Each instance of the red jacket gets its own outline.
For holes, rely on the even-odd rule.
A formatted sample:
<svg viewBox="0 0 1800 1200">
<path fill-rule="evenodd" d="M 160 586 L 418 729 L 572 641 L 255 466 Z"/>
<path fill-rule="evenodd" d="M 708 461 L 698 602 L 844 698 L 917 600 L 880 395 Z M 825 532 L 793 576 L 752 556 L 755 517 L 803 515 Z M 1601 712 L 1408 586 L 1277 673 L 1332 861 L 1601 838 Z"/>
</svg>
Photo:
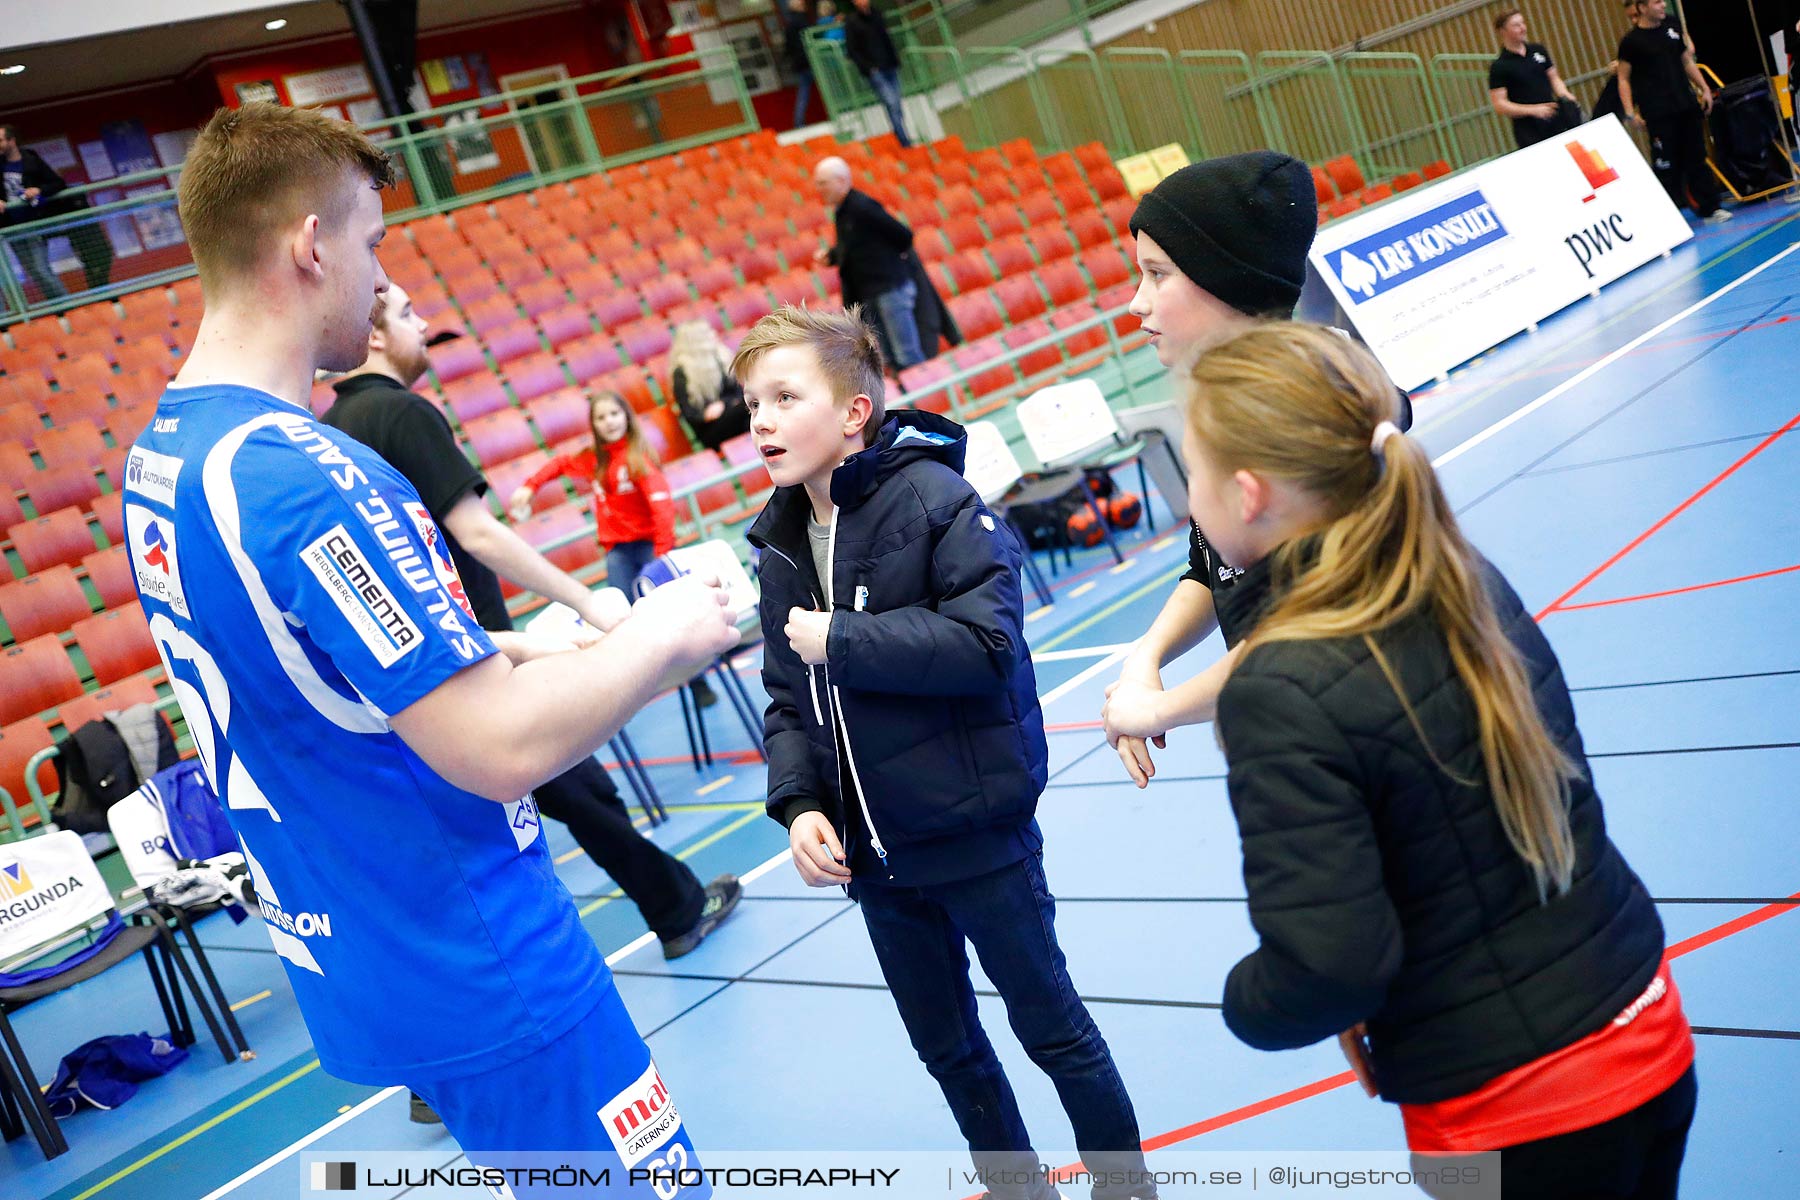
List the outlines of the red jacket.
<svg viewBox="0 0 1800 1200">
<path fill-rule="evenodd" d="M 527 479 L 524 485 L 533 491 L 559 476 L 591 479 L 597 540 L 604 549 L 635 541 L 651 541 L 654 553 L 660 555 L 674 548 L 674 504 L 664 475 L 652 461 L 641 474 L 633 476 L 628 466 L 628 441 L 621 439 L 606 446 L 607 464 L 601 471 L 594 449 L 554 458 Z"/>
</svg>

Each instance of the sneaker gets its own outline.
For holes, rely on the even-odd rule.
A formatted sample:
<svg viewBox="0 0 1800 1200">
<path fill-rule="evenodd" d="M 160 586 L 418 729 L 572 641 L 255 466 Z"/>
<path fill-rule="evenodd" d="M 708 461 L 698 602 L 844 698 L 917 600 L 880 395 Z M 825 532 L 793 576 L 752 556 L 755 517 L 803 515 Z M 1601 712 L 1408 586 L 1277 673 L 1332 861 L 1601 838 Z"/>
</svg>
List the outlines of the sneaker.
<svg viewBox="0 0 1800 1200">
<path fill-rule="evenodd" d="M 732 913 L 742 896 L 742 885 L 735 875 L 727 873 L 718 877 L 705 887 L 705 900 L 701 916 L 693 928 L 680 936 L 662 941 L 663 956 L 667 960 L 673 960 L 691 952 Z"/>
<path fill-rule="evenodd" d="M 1711 214 L 1703 219 L 1707 224 L 1721 224 L 1733 219 L 1733 214 L 1722 208 L 1716 210 Z"/>
<path fill-rule="evenodd" d="M 411 1093 L 410 1100 L 410 1119 L 413 1123 L 429 1125 L 442 1123 L 442 1119 L 429 1104 L 425 1099 L 416 1093 Z"/>
</svg>

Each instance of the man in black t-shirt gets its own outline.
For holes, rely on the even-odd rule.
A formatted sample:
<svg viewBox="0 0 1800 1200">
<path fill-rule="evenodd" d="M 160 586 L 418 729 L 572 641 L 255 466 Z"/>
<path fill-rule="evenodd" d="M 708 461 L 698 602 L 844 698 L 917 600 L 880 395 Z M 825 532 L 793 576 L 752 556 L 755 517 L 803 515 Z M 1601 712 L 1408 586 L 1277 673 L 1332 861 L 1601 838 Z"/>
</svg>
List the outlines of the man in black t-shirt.
<svg viewBox="0 0 1800 1200">
<path fill-rule="evenodd" d="M 1678 21 L 1668 16 L 1666 0 L 1642 0 L 1633 28 L 1623 37 L 1618 50 L 1620 100 L 1628 119 L 1643 123 L 1651 140 L 1652 166 L 1676 205 L 1692 207 L 1697 216 L 1714 223 L 1730 220 L 1731 214 L 1719 207 L 1720 187 L 1707 162 L 1703 122 L 1712 105 L 1712 92 L 1700 72 Z"/>
<path fill-rule="evenodd" d="M 626 615 L 622 596 L 615 596 L 617 609 L 554 566 L 489 511 L 483 498 L 489 484 L 458 447 L 447 419 L 435 405 L 408 389 L 428 368 L 424 321 L 414 314 L 408 295 L 396 284 L 375 303 L 369 357 L 357 373 L 334 384 L 339 398 L 323 420 L 371 448 L 412 483 L 442 532 L 472 608 L 484 630 L 512 629 L 496 571 L 521 587 L 569 606 L 597 630 L 609 629 Z M 741 891 L 736 877 L 725 875 L 703 888 L 690 869 L 638 833 L 604 768 L 591 757 L 533 791 L 542 814 L 565 823 L 583 849 L 635 903 L 670 959 L 691 951 L 734 908 Z"/>
<path fill-rule="evenodd" d="M 1579 111 L 1576 99 L 1563 82 L 1545 46 L 1527 41 L 1527 21 L 1520 11 L 1512 10 L 1502 13 L 1494 23 L 1501 40 L 1501 51 L 1489 69 L 1490 101 L 1498 114 L 1511 120 L 1515 139 L 1520 148 L 1530 146 L 1573 127 Z"/>
</svg>

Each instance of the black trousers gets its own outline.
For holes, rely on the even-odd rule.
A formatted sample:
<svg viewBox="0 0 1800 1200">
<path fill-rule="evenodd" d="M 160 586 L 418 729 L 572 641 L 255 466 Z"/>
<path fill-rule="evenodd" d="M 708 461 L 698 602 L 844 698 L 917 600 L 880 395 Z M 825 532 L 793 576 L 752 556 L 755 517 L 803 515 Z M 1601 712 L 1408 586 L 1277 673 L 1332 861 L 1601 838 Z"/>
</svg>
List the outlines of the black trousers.
<svg viewBox="0 0 1800 1200">
<path fill-rule="evenodd" d="M 564 823 L 584 851 L 604 870 L 636 906 L 652 931 L 665 940 L 685 934 L 698 922 L 705 902 L 704 887 L 687 866 L 647 839 L 633 825 L 623 801 L 602 765 L 591 757 L 533 790 L 541 815 Z"/>
<path fill-rule="evenodd" d="M 1646 129 L 1650 139 L 1653 169 L 1677 207 L 1691 207 L 1698 217 L 1709 217 L 1718 209 L 1721 191 L 1716 178 L 1707 164 L 1703 113 L 1696 108 L 1664 117 L 1646 118 Z"/>
<path fill-rule="evenodd" d="M 1634 1110 L 1596 1126 L 1504 1149 L 1501 1154 L 1501 1183 L 1503 1200 L 1676 1200 L 1679 1175 L 1697 1099 L 1697 1077 L 1692 1067 L 1669 1089 Z M 1414 1155 L 1415 1171 L 1433 1171 L 1457 1161 L 1451 1157 Z M 1427 1187 L 1427 1194 L 1445 1199 L 1473 1192 Z"/>
</svg>

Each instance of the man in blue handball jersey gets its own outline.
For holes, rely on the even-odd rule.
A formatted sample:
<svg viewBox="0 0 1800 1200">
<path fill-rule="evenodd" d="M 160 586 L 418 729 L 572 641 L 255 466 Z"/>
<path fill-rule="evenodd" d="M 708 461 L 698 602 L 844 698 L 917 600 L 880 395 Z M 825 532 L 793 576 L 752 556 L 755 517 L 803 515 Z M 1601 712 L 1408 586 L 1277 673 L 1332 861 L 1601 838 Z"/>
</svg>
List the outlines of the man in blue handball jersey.
<svg viewBox="0 0 1800 1200">
<path fill-rule="evenodd" d="M 314 370 L 355 368 L 366 352 L 372 302 L 388 285 L 377 259 L 388 161 L 352 126 L 315 112 L 254 103 L 213 117 L 185 162 L 178 202 L 207 303 L 194 349 L 126 463 L 125 518 L 138 590 L 182 711 L 244 847 L 270 938 L 287 971 L 324 1068 L 348 1081 L 406 1085 L 427 1098 L 477 1165 L 508 1166 L 537 1151 L 611 1175 L 603 1196 L 705 1197 L 679 1113 L 546 851 L 530 789 L 589 755 L 658 691 L 681 683 L 737 641 L 722 589 L 708 579 L 661 587 L 610 634 L 581 650 L 479 628 L 436 528 L 412 486 L 366 447 L 314 421 L 307 409 Z M 626 1182 L 632 1170 L 672 1173 L 660 1187 Z"/>
</svg>

